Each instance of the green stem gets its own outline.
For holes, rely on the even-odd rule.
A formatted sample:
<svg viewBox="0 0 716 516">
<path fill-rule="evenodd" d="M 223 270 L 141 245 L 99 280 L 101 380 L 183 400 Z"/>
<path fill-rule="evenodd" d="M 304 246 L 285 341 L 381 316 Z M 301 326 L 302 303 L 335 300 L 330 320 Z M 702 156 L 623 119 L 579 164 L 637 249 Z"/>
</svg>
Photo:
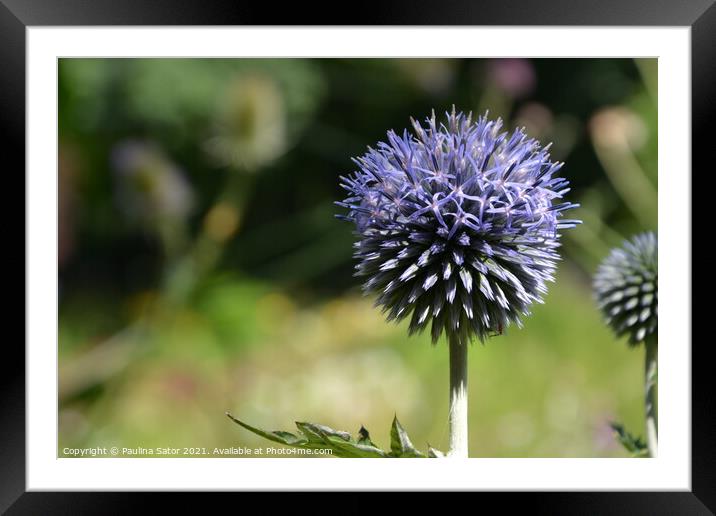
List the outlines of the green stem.
<svg viewBox="0 0 716 516">
<path fill-rule="evenodd" d="M 212 271 L 223 255 L 227 242 L 223 240 L 217 240 L 215 235 L 211 235 L 205 224 L 201 231 L 194 240 L 190 249 L 171 267 L 163 289 L 166 298 L 172 303 L 184 302 L 202 278 Z M 230 172 L 223 192 L 214 203 L 214 207 L 225 204 L 235 210 L 236 215 L 240 220 L 254 182 L 254 176 L 247 173 L 235 170 Z M 233 237 L 233 233 L 224 237 L 226 238 Z"/>
<path fill-rule="evenodd" d="M 468 458 L 468 410 L 467 387 L 467 356 L 468 344 L 456 338 L 449 338 L 450 385 L 449 430 L 449 442 L 448 457 Z"/>
<path fill-rule="evenodd" d="M 646 430 L 647 444 L 650 457 L 657 457 L 658 424 L 657 389 L 658 357 L 658 342 L 657 337 L 654 333 L 645 340 L 645 401 L 646 423 Z"/>
<path fill-rule="evenodd" d="M 653 226 L 657 210 L 657 201 L 656 189 L 650 181 L 631 148 L 626 145 L 604 145 L 595 140 L 594 147 L 597 157 L 611 184 L 632 212 L 635 218 L 647 226 Z"/>
</svg>

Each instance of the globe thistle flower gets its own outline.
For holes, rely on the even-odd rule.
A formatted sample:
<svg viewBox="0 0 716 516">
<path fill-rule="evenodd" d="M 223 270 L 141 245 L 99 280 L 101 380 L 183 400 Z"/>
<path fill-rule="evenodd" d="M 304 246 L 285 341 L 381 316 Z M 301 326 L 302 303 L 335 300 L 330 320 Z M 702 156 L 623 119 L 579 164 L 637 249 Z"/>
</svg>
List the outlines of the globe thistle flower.
<svg viewBox="0 0 716 516">
<path fill-rule="evenodd" d="M 389 321 L 410 318 L 409 333 L 421 332 L 430 325 L 433 343 L 444 333 L 459 343 L 500 333 L 511 323 L 519 324 L 533 302 L 541 303 L 558 262 L 559 230 L 575 226 L 580 221 L 561 218 L 564 212 L 578 205 L 561 200 L 569 190 L 567 180 L 556 175 L 564 163 L 551 162 L 548 149 L 519 129 L 509 133 L 502 131 L 502 121 L 456 113 L 455 108 L 439 126 L 433 113 L 424 126 L 411 119 L 414 133 L 388 131 L 386 140 L 354 160 L 359 169 L 341 181 L 349 196 L 338 204 L 348 209 L 348 214 L 338 216 L 355 224 L 357 237 L 354 256 L 358 259 L 357 275 L 367 277 L 363 291 L 375 294 Z"/>
<path fill-rule="evenodd" d="M 366 277 L 364 292 L 377 294 L 376 304 L 383 307 L 389 321 L 410 318 L 409 333 L 424 331 L 429 324 L 434 344 L 445 331 L 449 347 L 449 439 L 447 455 L 430 448 L 429 457 L 468 458 L 467 344 L 475 336 L 482 340 L 526 315 L 532 302 L 541 302 L 558 261 L 559 229 L 574 227 L 580 221 L 563 219 L 563 212 L 578 205 L 560 200 L 569 190 L 567 180 L 556 176 L 563 163 L 550 162 L 548 148 L 527 137 L 523 129 L 501 133 L 502 120 L 488 120 L 486 115 L 474 121 L 471 114 L 456 113 L 454 106 L 445 123 L 438 125 L 434 113 L 424 126 L 412 119 L 414 133 L 388 131 L 386 141 L 354 160 L 359 170 L 340 180 L 349 197 L 337 203 L 349 212 L 338 217 L 355 224 L 357 239 L 354 256 L 358 259 L 357 275 Z M 239 425 L 270 440 L 300 446 L 318 439 L 348 456 L 420 456 L 395 418 L 391 434 L 391 454 L 376 450 L 364 428 L 354 444 L 349 435 L 314 425 L 307 427 L 306 439 L 284 432 L 267 433 L 234 419 Z M 338 435 L 342 440 L 336 445 L 330 438 Z"/>
<path fill-rule="evenodd" d="M 636 345 L 658 331 L 658 241 L 656 233 L 648 232 L 636 236 L 623 244 L 621 248 L 614 249 L 598 268 L 594 278 L 594 289 L 597 300 L 607 322 L 618 336 L 628 335 L 630 345 Z"/>
</svg>

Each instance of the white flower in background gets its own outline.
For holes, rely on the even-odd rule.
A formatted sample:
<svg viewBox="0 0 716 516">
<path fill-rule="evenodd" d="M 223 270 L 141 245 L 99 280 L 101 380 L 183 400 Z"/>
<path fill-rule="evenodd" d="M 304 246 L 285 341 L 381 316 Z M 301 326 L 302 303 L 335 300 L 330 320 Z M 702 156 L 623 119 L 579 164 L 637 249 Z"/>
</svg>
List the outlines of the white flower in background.
<svg viewBox="0 0 716 516">
<path fill-rule="evenodd" d="M 230 166 L 246 171 L 253 172 L 280 157 L 287 148 L 286 115 L 284 97 L 275 81 L 262 75 L 255 74 L 235 79 L 228 87 L 219 106 L 219 111 L 214 124 L 213 136 L 206 144 L 206 150 L 219 166 Z"/>
<path fill-rule="evenodd" d="M 182 171 L 152 142 L 125 141 L 116 145 L 112 153 L 111 159 L 117 183 L 117 200 L 119 207 L 128 217 L 143 223 L 154 224 L 183 221 L 191 212 L 194 205 L 194 194 Z"/>
</svg>

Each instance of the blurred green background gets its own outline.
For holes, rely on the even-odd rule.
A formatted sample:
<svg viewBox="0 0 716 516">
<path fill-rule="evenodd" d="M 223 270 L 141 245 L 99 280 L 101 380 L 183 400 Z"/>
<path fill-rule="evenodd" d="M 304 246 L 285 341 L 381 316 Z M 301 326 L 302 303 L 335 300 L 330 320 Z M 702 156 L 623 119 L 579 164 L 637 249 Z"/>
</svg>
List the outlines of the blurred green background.
<svg viewBox="0 0 716 516">
<path fill-rule="evenodd" d="M 351 159 L 385 136 L 386 130 L 407 128 L 410 116 L 420 119 L 455 107 L 504 117 L 507 127 L 525 126 L 529 134 L 553 145 L 553 159 L 567 162 L 562 172 L 574 186 L 569 198 L 583 206 L 571 214 L 585 223 L 564 233 L 563 261 L 544 305 L 538 306 L 523 327 L 470 349 L 470 453 L 480 457 L 624 457 L 607 424 L 615 419 L 643 435 L 642 352 L 615 340 L 602 322 L 591 296 L 590 277 L 600 260 L 625 237 L 657 226 L 657 61 L 622 59 L 61 59 L 59 63 L 59 455 L 63 447 L 202 447 L 261 446 L 268 444 L 227 420 L 225 410 L 261 428 L 293 430 L 293 420 L 314 421 L 353 433 L 364 424 L 377 444 L 388 448 L 390 424 L 395 412 L 418 448 L 447 448 L 448 357 L 445 342 L 431 347 L 428 336 L 407 338 L 406 324 L 389 325 L 360 292 L 360 279 L 352 277 L 352 226 L 335 219 L 333 201 L 343 198 L 337 176 L 353 171 Z"/>
</svg>

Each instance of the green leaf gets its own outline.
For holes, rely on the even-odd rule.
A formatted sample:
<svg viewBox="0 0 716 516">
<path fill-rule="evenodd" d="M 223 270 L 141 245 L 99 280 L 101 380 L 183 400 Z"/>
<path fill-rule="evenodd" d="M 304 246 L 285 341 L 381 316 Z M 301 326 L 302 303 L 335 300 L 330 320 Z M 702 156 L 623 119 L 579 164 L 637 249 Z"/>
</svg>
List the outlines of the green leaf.
<svg viewBox="0 0 716 516">
<path fill-rule="evenodd" d="M 644 442 L 640 437 L 636 437 L 625 429 L 623 425 L 611 421 L 610 426 L 614 432 L 616 438 L 629 453 L 634 457 L 648 457 L 648 448 Z"/>
<path fill-rule="evenodd" d="M 391 456 L 403 458 L 412 457 L 423 457 L 425 456 L 415 449 L 406 432 L 395 415 L 391 430 Z"/>
<path fill-rule="evenodd" d="M 226 414 L 232 421 L 253 433 L 271 441 L 298 448 L 309 449 L 330 449 L 333 456 L 347 458 L 391 458 L 426 457 L 415 449 L 406 432 L 400 424 L 396 417 L 393 421 L 391 432 L 391 451 L 387 452 L 376 446 L 371 439 L 368 430 L 361 426 L 355 441 L 348 432 L 336 430 L 324 425 L 307 422 L 295 422 L 299 431 L 298 435 L 284 431 L 268 431 L 256 428 L 235 418 L 227 412 Z M 430 447 L 427 457 L 444 457 L 443 453 Z"/>
<path fill-rule="evenodd" d="M 382 450 L 373 446 L 359 444 L 354 442 L 334 441 L 331 444 L 334 451 L 333 455 L 340 457 L 353 458 L 382 458 L 387 456 L 385 452 Z"/>
<path fill-rule="evenodd" d="M 431 458 L 441 458 L 446 457 L 444 453 L 428 445 L 428 457 Z"/>
<path fill-rule="evenodd" d="M 231 414 L 227 413 L 226 414 L 229 418 L 237 424 L 254 433 L 271 441 L 293 446 L 297 446 L 306 442 L 306 440 L 288 432 L 278 431 L 269 432 L 251 426 L 235 418 Z"/>
<path fill-rule="evenodd" d="M 326 426 L 307 422 L 296 422 L 296 426 L 311 440 L 311 436 L 318 436 L 319 441 L 323 441 L 326 437 L 335 437 L 350 442 L 351 438 L 350 434 L 348 432 L 338 431 Z"/>
<path fill-rule="evenodd" d="M 358 433 L 358 441 L 357 439 L 358 444 L 364 445 L 371 446 L 375 447 L 375 445 L 370 438 L 370 435 L 367 429 L 362 425 Z"/>
</svg>

